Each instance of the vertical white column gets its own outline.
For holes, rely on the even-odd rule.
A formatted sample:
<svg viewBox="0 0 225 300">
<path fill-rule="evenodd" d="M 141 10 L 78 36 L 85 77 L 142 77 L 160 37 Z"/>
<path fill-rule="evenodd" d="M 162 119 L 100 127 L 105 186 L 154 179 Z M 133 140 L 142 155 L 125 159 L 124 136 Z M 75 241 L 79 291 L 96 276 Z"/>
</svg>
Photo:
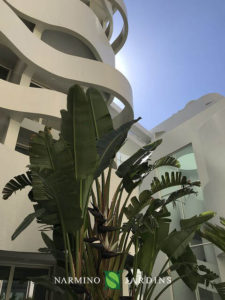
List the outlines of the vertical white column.
<svg viewBox="0 0 225 300">
<path fill-rule="evenodd" d="M 20 123 L 12 119 L 10 119 L 9 122 L 9 124 L 4 144 L 11 149 L 14 150 L 16 145 L 17 140 L 20 127 Z"/>
<path fill-rule="evenodd" d="M 25 64 L 21 61 L 19 61 L 14 71 L 13 75 L 11 79 L 12 82 L 18 82 L 20 85 L 29 87 L 34 71 L 32 67 L 28 66 L 25 67 Z M 19 132 L 20 126 L 20 122 L 18 122 L 10 118 L 9 124 L 4 144 L 8 147 L 13 150 L 15 149 Z M 43 30 L 42 26 L 36 25 L 33 32 L 34 35 L 41 39 L 42 34 Z"/>
</svg>

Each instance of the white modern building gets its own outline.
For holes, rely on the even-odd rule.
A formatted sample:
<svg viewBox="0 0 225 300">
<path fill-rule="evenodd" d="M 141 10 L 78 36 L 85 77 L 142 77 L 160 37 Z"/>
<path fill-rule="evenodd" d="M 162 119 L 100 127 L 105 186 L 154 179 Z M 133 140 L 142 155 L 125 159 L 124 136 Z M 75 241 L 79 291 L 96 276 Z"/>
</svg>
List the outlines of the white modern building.
<svg viewBox="0 0 225 300">
<path fill-rule="evenodd" d="M 27 154 L 30 136 L 47 125 L 53 127 L 56 137 L 60 126 L 60 109 L 65 108 L 67 90 L 73 83 L 78 83 L 85 87 L 96 87 L 101 90 L 109 106 L 116 127 L 133 118 L 132 90 L 128 81 L 115 67 L 115 55 L 125 44 L 128 32 L 128 22 L 124 0 L 0 0 L 0 191 L 13 176 L 24 173 L 25 167 L 29 162 Z M 152 140 L 163 137 L 163 143 L 158 149 L 154 158 L 156 159 L 170 153 L 180 160 L 182 172 L 192 180 L 200 179 L 202 186 L 197 197 L 190 197 L 179 202 L 173 213 L 174 226 L 179 226 L 180 218 L 192 216 L 206 210 L 213 210 L 225 217 L 225 207 L 223 193 L 225 162 L 225 139 L 224 128 L 225 98 L 216 94 L 210 94 L 188 104 L 184 109 L 156 127 L 149 132 L 138 124 L 133 127 L 129 135 L 127 144 L 122 148 L 118 157 L 119 161 L 135 152 L 138 148 Z M 43 288 L 33 286 L 31 282 L 22 284 L 18 281 L 26 275 L 35 276 L 49 273 L 54 262 L 50 256 L 39 254 L 38 250 L 43 244 L 37 224 L 33 222 L 16 240 L 11 241 L 11 235 L 26 215 L 33 211 L 32 203 L 27 199 L 27 191 L 23 190 L 6 201 L 0 201 L 0 299 L 9 300 L 13 292 L 16 300 L 28 298 L 33 295 L 36 300 L 49 299 Z M 221 275 L 222 280 L 225 280 L 225 259 L 222 253 L 196 236 L 192 246 L 200 261 L 209 266 Z M 185 299 L 217 300 L 218 296 L 212 290 L 199 287 L 196 293 L 191 293 L 181 282 L 168 290 L 161 299 Z M 123 24 L 120 34 L 113 41 L 113 15 L 117 12 L 121 13 Z M 115 98 L 125 107 L 121 110 L 114 102 Z M 142 188 L 149 186 L 151 178 L 146 178 Z M 163 260 L 160 256 L 158 267 Z"/>
<path fill-rule="evenodd" d="M 152 156 L 155 159 L 168 155 L 172 155 L 180 161 L 181 167 L 180 171 L 192 181 L 201 180 L 201 188 L 196 188 L 197 196 L 193 195 L 185 197 L 180 200 L 175 208 L 171 207 L 173 226 L 179 229 L 179 223 L 181 218 L 189 218 L 204 211 L 210 210 L 216 212 L 218 216 L 212 220 L 213 223 L 218 223 L 218 217 L 225 217 L 225 198 L 224 193 L 225 171 L 225 97 L 218 94 L 208 94 L 197 100 L 191 101 L 186 105 L 184 109 L 178 112 L 151 130 L 150 135 L 152 140 L 162 138 L 163 142 Z M 200 264 L 204 264 L 219 275 L 224 282 L 225 278 L 225 255 L 220 250 L 197 235 L 190 245 L 196 255 Z M 177 300 L 181 298 L 181 294 L 183 300 L 196 299 L 213 300 L 221 298 L 210 287 L 206 290 L 202 285 L 197 289 L 196 293 L 192 293 L 180 280 L 161 297 L 162 300 L 173 299 Z M 166 171 L 174 171 L 173 168 L 163 168 L 155 175 L 159 176 Z M 149 185 L 151 178 L 146 178 L 142 187 L 143 190 Z M 172 191 L 167 190 L 161 197 Z M 158 259 L 163 261 L 163 255 Z"/>
<path fill-rule="evenodd" d="M 95 87 L 102 91 L 110 109 L 115 127 L 133 118 L 132 90 L 128 81 L 115 67 L 115 55 L 123 46 L 126 41 L 128 30 L 127 12 L 123 0 L 37 0 L 0 0 L 0 166 L 0 191 L 13 176 L 24 173 L 29 162 L 27 154 L 30 135 L 42 129 L 47 125 L 52 127 L 56 136 L 60 127 L 60 110 L 66 107 L 66 94 L 70 86 L 77 83 L 85 87 Z M 31 283 L 20 284 L 19 280 L 28 275 L 32 276 L 48 273 L 54 263 L 49 255 L 38 254 L 38 250 L 43 244 L 38 227 L 35 222 L 14 241 L 11 241 L 11 235 L 26 215 L 33 211 L 32 203 L 28 200 L 26 191 L 22 191 L 7 201 L 0 202 L 0 299 L 11 299 L 12 293 L 16 300 L 28 298 L 34 294 L 34 299 L 48 299 L 48 295 L 44 296 L 45 291 L 40 287 L 35 288 Z M 145 143 L 150 142 L 149 133 L 137 123 L 130 133 L 127 146 L 121 152 L 118 158 L 123 160 L 123 155 L 128 156 Z M 119 12 L 123 20 L 123 24 L 120 34 L 112 41 L 113 27 L 113 16 L 115 12 Z M 114 103 L 114 99 L 119 100 L 124 107 L 122 110 Z"/>
</svg>

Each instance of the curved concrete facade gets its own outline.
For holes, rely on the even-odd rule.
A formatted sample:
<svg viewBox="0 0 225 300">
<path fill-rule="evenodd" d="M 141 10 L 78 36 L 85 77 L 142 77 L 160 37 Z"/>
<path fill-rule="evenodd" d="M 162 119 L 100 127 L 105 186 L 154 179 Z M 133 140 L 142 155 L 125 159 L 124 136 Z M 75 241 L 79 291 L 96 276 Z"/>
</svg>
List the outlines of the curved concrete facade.
<svg viewBox="0 0 225 300">
<path fill-rule="evenodd" d="M 103 92 L 116 97 L 122 101 L 125 107 L 120 116 L 116 117 L 115 122 L 116 127 L 133 118 L 132 101 L 132 91 L 128 81 L 121 73 L 114 68 L 114 55 L 113 50 L 108 41 L 100 22 L 92 10 L 82 2 L 78 0 L 73 1 L 67 0 L 63 2 L 59 0 L 54 1 L 40 1 L 40 2 L 24 0 L 20 1 L 9 0 L 7 2 L 10 6 L 1 0 L 0 5 L 1 16 L 0 20 L 0 39 L 19 59 L 26 66 L 26 70 L 29 69 L 30 77 L 34 76 L 38 73 L 38 78 L 46 78 L 55 85 L 60 85 L 57 90 L 65 93 L 72 84 L 77 83 L 88 87 L 92 86 L 98 88 Z M 95 60 L 67 54 L 55 49 L 40 39 L 43 32 L 48 29 L 61 31 L 74 36 L 89 47 L 99 61 Z M 33 97 L 33 89 L 27 90 L 21 89 L 21 102 L 27 102 Z M 33 33 L 28 29 L 18 16 L 18 13 L 20 17 L 27 18 L 31 22 L 35 22 L 36 25 Z M 2 107 L 7 108 L 8 102 L 7 88 L 1 89 L 1 99 L 6 99 L 6 103 L 3 100 Z M 125 17 L 124 9 L 123 1 L 115 1 L 118 7 Z M 123 42 L 116 42 L 117 47 L 121 48 L 124 41 L 124 34 L 121 33 L 119 40 Z M 33 110 L 31 104 L 30 114 L 39 113 Z M 50 97 L 47 94 L 43 97 Z M 64 88 L 61 87 L 63 82 Z M 51 10 L 51 14 L 47 13 Z M 48 86 L 48 83 L 43 82 Z"/>
<path fill-rule="evenodd" d="M 38 1 L 30 0 L 0 0 L 0 68 L 8 69 L 8 75 L 4 78 L 0 78 L 0 155 L 1 159 L 0 182 L 0 191 L 13 176 L 26 172 L 25 166 L 29 163 L 26 155 L 18 152 L 18 148 L 21 144 L 21 138 L 27 130 L 31 133 L 43 129 L 45 123 L 57 130 L 60 128 L 60 110 L 66 108 L 66 94 L 69 87 L 76 83 L 80 84 L 85 87 L 95 87 L 101 90 L 111 110 L 115 128 L 133 118 L 132 90 L 128 81 L 115 67 L 115 55 L 122 47 L 126 41 L 128 30 L 128 25 L 126 9 L 123 0 L 90 0 L 88 5 L 79 0 L 42 0 Z M 25 190 L 5 202 L 1 201 L 0 208 L 0 227 L 5 229 L 0 231 L 0 251 L 37 252 L 39 248 L 44 246 L 38 231 L 38 226 L 35 222 L 14 241 L 11 241 L 11 235 L 27 214 L 33 211 L 32 204 L 27 198 L 27 191 Z M 115 40 L 110 42 L 113 31 L 113 15 L 116 11 L 120 13 L 124 22 L 121 32 Z M 116 108 L 112 101 L 115 96 L 125 105 L 122 111 Z M 131 138 L 130 148 L 138 147 L 141 142 L 135 144 Z M 147 139 L 145 131 L 143 137 Z"/>
</svg>

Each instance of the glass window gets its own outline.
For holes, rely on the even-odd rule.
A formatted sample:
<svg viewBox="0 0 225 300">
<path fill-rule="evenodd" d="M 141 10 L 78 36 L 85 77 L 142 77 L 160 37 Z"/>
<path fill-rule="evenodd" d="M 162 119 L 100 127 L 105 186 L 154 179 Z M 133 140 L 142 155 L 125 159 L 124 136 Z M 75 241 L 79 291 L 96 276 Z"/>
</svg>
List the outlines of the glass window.
<svg viewBox="0 0 225 300">
<path fill-rule="evenodd" d="M 8 296 L 10 300 L 23 300 L 27 299 L 38 300 L 44 300 L 46 295 L 46 290 L 43 286 L 33 283 L 29 278 L 42 276 L 44 275 L 48 275 L 49 271 L 48 269 L 44 269 L 28 267 L 18 267 L 0 266 L 0 300 L 5 300 L 6 298 L 7 288 L 8 290 Z M 9 273 L 11 269 L 11 274 Z"/>
<path fill-rule="evenodd" d="M 8 76 L 8 75 L 10 71 L 9 69 L 1 65 L 0 66 L 0 79 L 7 80 Z"/>
<path fill-rule="evenodd" d="M 10 271 L 10 267 L 8 266 L 0 266 L 0 300 L 5 300 L 6 295 L 7 287 Z"/>
<path fill-rule="evenodd" d="M 180 229 L 180 220 L 184 218 L 190 218 L 203 212 L 207 210 L 205 207 L 204 198 L 203 192 L 201 187 L 192 187 L 196 194 L 188 195 L 178 199 L 174 208 L 172 204 L 167 207 L 171 213 L 171 218 L 173 221 L 171 225 L 172 229 Z M 180 164 L 180 168 L 179 169 L 172 167 L 163 167 L 158 170 L 157 176 L 159 177 L 167 172 L 176 172 L 180 171 L 182 175 L 192 182 L 199 180 L 197 165 L 195 158 L 194 152 L 191 144 L 186 146 L 169 155 L 172 156 L 178 160 Z M 196 256 L 200 264 L 205 264 L 206 262 L 209 268 L 213 270 L 218 274 L 219 274 L 214 245 L 203 239 L 196 233 L 193 239 L 190 244 L 192 250 Z M 203 289 L 199 289 L 199 294 L 200 296 L 196 299 L 211 299 L 215 300 L 219 299 L 217 294 L 207 290 Z M 173 288 L 174 294 L 176 295 L 175 299 L 179 299 L 181 292 L 184 288 L 182 282 L 178 282 Z M 181 188 L 181 186 L 175 186 L 167 189 L 161 192 L 161 197 L 167 199 L 170 193 L 176 190 Z M 185 292 L 185 295 L 191 299 L 191 296 Z M 193 297 L 195 296 L 193 292 Z M 211 264 L 212 268 L 210 268 Z"/>
<path fill-rule="evenodd" d="M 31 82 L 30 85 L 30 87 L 39 88 L 43 88 L 41 86 L 33 82 Z"/>
<path fill-rule="evenodd" d="M 34 133 L 34 132 L 29 130 L 22 127 L 21 127 L 19 131 L 17 142 L 15 150 L 23 154 L 28 155 L 29 153 L 29 144 L 31 137 Z"/>
</svg>

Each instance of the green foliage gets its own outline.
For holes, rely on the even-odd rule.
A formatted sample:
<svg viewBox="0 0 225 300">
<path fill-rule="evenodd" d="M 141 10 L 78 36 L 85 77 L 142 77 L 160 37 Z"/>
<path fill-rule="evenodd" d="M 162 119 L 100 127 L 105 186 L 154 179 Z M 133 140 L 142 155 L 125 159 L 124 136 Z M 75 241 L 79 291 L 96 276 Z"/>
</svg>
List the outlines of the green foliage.
<svg viewBox="0 0 225 300">
<path fill-rule="evenodd" d="M 201 236 L 214 244 L 224 252 L 225 252 L 225 219 L 221 217 L 220 220 L 221 225 L 224 225 L 222 226 L 216 225 L 210 224 L 212 223 L 207 222 L 200 233 Z"/>
<path fill-rule="evenodd" d="M 33 181 L 33 186 L 34 200 L 38 202 L 38 206 L 46 209 L 46 213 L 38 221 L 51 225 L 58 224 L 62 221 L 67 232 L 73 232 L 81 227 L 82 223 L 80 203 L 79 184 L 75 179 L 75 174 L 73 161 L 71 152 L 67 145 L 63 139 L 55 142 L 47 128 L 44 132 L 40 132 L 39 134 L 34 136 L 31 142 L 30 153 L 30 167 L 32 171 Z"/>
<path fill-rule="evenodd" d="M 194 290 L 197 284 L 213 284 L 220 294 L 223 293 L 224 285 L 215 285 L 212 281 L 218 277 L 212 272 L 203 266 L 198 266 L 196 258 L 189 246 L 190 241 L 203 224 L 207 224 L 201 234 L 224 249 L 224 228 L 212 225 L 206 222 L 214 216 L 214 212 L 206 212 L 188 219 L 181 220 L 181 228 L 170 233 L 170 213 L 166 207 L 171 203 L 175 204 L 178 199 L 187 195 L 196 194 L 193 187 L 200 186 L 200 182 L 191 182 L 179 172 L 166 173 L 159 178 L 154 177 L 149 189 L 142 191 L 137 198 L 131 193 L 139 186 L 148 174 L 163 166 L 179 168 L 180 164 L 175 158 L 168 156 L 151 162 L 151 154 L 162 143 L 162 139 L 145 145 L 119 166 L 115 173 L 122 179 L 116 189 L 110 192 L 113 160 L 126 139 L 131 126 L 139 120 L 132 120 L 115 129 L 104 98 L 97 90 L 90 88 L 85 92 L 80 86 L 73 86 L 69 91 L 67 101 L 67 110 L 61 111 L 62 119 L 60 138 L 56 142 L 52 137 L 49 127 L 33 136 L 30 145 L 30 165 L 27 174 L 14 177 L 3 189 L 3 198 L 7 199 L 15 192 L 28 186 L 33 187 L 28 195 L 33 204 L 34 212 L 27 216 L 12 236 L 14 240 L 35 218 L 41 226 L 41 234 L 46 247 L 38 250 L 44 253 L 50 253 L 55 257 L 57 264 L 56 275 L 68 277 L 95 276 L 101 277 L 106 270 L 117 272 L 126 268 L 130 279 L 135 278 L 139 268 L 145 276 L 152 276 L 152 271 L 159 252 L 164 251 L 171 263 L 170 270 L 165 270 L 166 264 L 157 276 L 166 276 L 170 272 L 176 272 L 189 288 Z M 41 277 L 32 280 L 59 294 L 62 299 L 84 299 L 84 295 L 97 299 L 119 299 L 120 291 L 114 290 L 106 290 L 103 283 L 96 286 L 79 284 L 75 285 L 63 285 L 57 286 L 46 277 Z M 151 299 L 155 288 L 155 284 L 146 287 L 143 293 L 143 283 L 131 285 L 130 294 L 135 300 L 142 289 L 141 299 Z M 157 193 L 170 187 L 178 188 L 164 199 L 152 197 Z M 132 245 L 135 251 L 133 256 L 129 254 Z M 49 231 L 53 233 L 51 239 L 44 231 Z M 225 226 L 225 220 L 221 218 L 221 223 Z M 155 299 L 160 297 L 162 290 Z"/>
<path fill-rule="evenodd" d="M 181 226 L 181 230 L 179 231 L 174 230 L 174 231 L 169 234 L 164 240 L 161 250 L 166 253 L 169 258 L 172 257 L 176 259 L 181 255 L 183 254 L 191 240 L 193 239 L 195 232 L 199 229 L 202 224 L 210 219 L 214 216 L 214 212 L 205 212 L 197 216 L 195 216 L 189 219 L 185 219 L 180 222 Z"/>
<path fill-rule="evenodd" d="M 121 164 L 116 172 L 117 175 L 122 178 L 131 173 L 136 168 L 134 167 L 140 164 L 147 159 L 148 159 L 152 151 L 154 151 L 162 142 L 161 138 L 160 140 L 144 146 L 140 149 L 124 162 Z"/>
<path fill-rule="evenodd" d="M 194 182 L 190 182 L 186 177 L 187 176 L 182 176 L 182 173 L 180 172 L 172 172 L 170 173 L 166 172 L 164 173 L 166 174 L 161 176 L 161 181 L 156 177 L 155 176 L 151 184 L 151 191 L 152 195 L 162 190 L 170 187 L 181 186 L 200 186 L 200 182 L 198 181 Z"/>
<path fill-rule="evenodd" d="M 75 178 L 76 180 L 85 178 L 91 174 L 93 174 L 96 168 L 97 160 L 96 137 L 92 121 L 92 114 L 91 109 L 86 96 L 82 88 L 76 85 L 70 88 L 68 95 L 67 102 L 67 111 L 63 110 L 61 112 L 62 117 L 61 134 L 63 138 L 68 144 L 71 150 L 73 158 L 74 164 Z"/>
<path fill-rule="evenodd" d="M 113 125 L 112 120 L 107 107 L 105 100 L 97 90 L 90 87 L 87 91 L 87 97 L 91 110 L 92 117 L 95 130 L 96 139 L 100 139 L 101 138 L 108 133 L 113 130 Z"/>
<path fill-rule="evenodd" d="M 133 124 L 139 121 L 140 117 L 139 119 L 130 121 L 122 125 L 116 130 L 112 130 L 97 141 L 97 149 L 100 159 L 99 165 L 97 170 L 96 173 L 96 177 L 98 177 L 110 164 L 112 160 L 115 156 L 116 154 L 123 144 L 127 136 L 128 132 Z"/>
<path fill-rule="evenodd" d="M 21 190 L 28 186 L 31 186 L 31 175 L 29 170 L 26 174 L 23 174 L 16 176 L 7 183 L 4 188 L 2 192 L 3 194 L 3 199 L 6 200 L 15 192 L 19 190 Z"/>
<path fill-rule="evenodd" d="M 39 218 L 43 214 L 45 210 L 43 209 L 38 209 L 40 210 L 36 210 L 35 212 L 28 215 L 16 229 L 11 238 L 13 240 L 23 231 L 32 223 L 35 218 Z"/>
<path fill-rule="evenodd" d="M 220 282 L 222 283 L 215 284 L 213 285 L 216 289 L 218 293 L 221 297 L 221 299 L 225 299 L 225 282 Z"/>
</svg>

